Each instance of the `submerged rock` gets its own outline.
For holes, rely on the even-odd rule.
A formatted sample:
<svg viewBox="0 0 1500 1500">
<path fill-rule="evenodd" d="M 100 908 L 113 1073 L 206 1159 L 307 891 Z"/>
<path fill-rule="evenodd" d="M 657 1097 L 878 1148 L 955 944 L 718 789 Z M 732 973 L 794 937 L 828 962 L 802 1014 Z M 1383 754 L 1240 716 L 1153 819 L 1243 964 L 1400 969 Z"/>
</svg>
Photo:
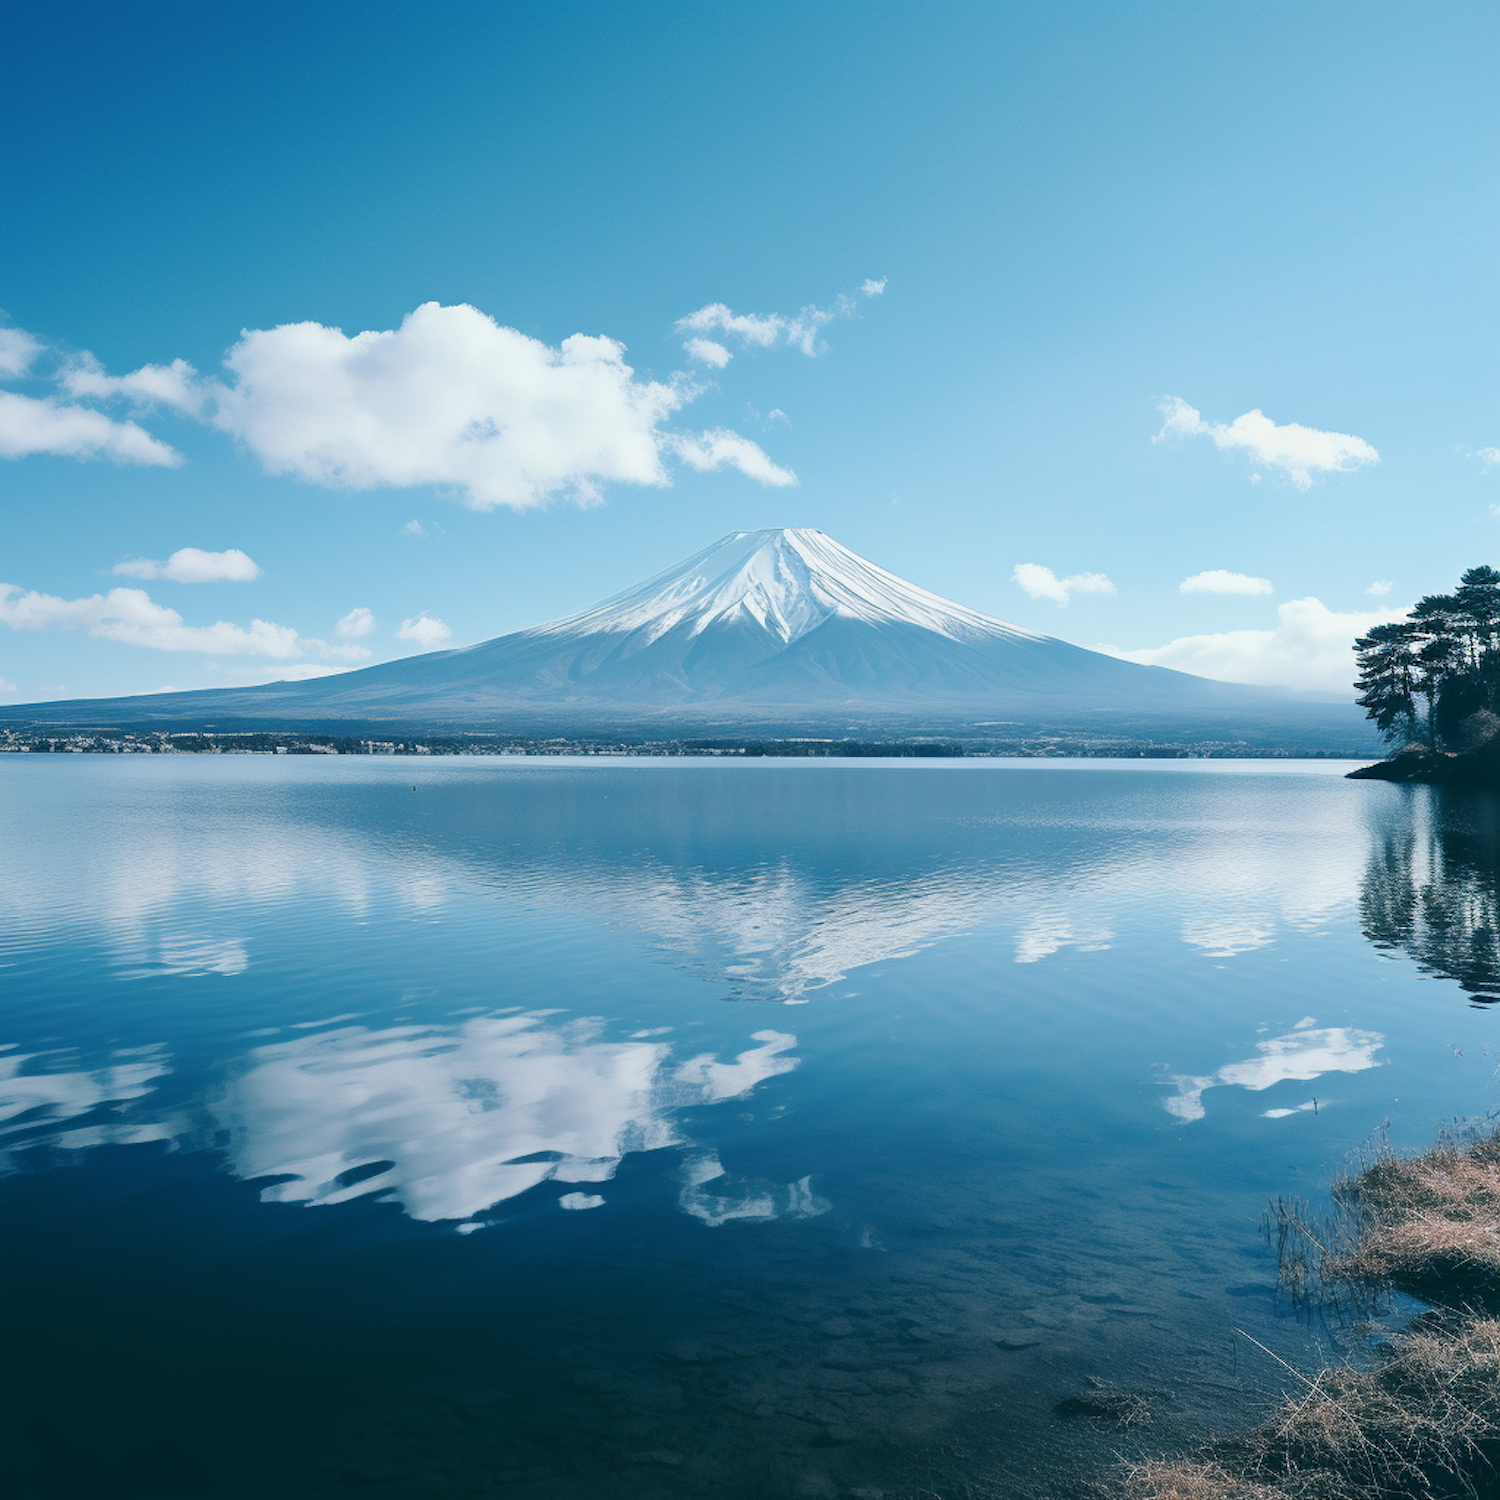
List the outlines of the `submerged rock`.
<svg viewBox="0 0 1500 1500">
<path fill-rule="evenodd" d="M 1086 1418 L 1121 1429 L 1141 1425 L 1152 1419 L 1152 1406 L 1146 1397 L 1137 1393 L 1096 1391 L 1084 1396 L 1067 1398 L 1057 1403 L 1053 1409 L 1056 1415 L 1065 1419 Z"/>
</svg>

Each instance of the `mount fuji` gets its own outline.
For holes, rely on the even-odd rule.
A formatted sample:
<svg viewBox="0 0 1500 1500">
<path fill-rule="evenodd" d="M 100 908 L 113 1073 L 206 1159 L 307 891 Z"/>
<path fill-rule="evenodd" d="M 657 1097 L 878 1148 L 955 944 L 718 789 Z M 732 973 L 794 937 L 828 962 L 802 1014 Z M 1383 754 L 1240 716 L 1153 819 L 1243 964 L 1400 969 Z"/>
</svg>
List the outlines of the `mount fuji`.
<svg viewBox="0 0 1500 1500">
<path fill-rule="evenodd" d="M 732 533 L 678 565 L 584 612 L 464 648 L 439 651 L 309 681 L 46 705 L 11 706 L 0 717 L 54 723 L 240 725 L 351 723 L 503 729 L 636 725 L 823 724 L 1026 722 L 1091 719 L 1190 722 L 1200 734 L 1238 722 L 1336 723 L 1345 737 L 1358 732 L 1353 705 L 1310 704 L 1270 692 L 1131 663 L 1019 627 L 935 595 L 862 558 L 819 530 L 786 528 Z"/>
</svg>

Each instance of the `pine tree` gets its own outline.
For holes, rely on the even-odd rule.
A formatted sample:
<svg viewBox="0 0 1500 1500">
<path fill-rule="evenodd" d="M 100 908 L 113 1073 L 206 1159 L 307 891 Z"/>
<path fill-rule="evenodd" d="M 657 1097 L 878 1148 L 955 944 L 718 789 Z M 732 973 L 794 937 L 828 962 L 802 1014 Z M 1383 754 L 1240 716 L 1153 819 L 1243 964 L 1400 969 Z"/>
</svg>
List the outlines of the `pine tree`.
<svg viewBox="0 0 1500 1500">
<path fill-rule="evenodd" d="M 1453 625 L 1453 616 L 1448 614 L 1440 627 L 1433 627 L 1431 617 L 1427 620 L 1428 629 L 1423 629 L 1424 622 L 1416 622 L 1417 638 L 1422 642 L 1415 654 L 1415 692 L 1426 700 L 1425 720 L 1429 747 L 1437 749 L 1441 730 L 1451 716 L 1441 716 L 1439 711 L 1443 698 L 1465 679 L 1463 668 L 1463 642 Z"/>
<path fill-rule="evenodd" d="M 1455 600 L 1462 616 L 1470 671 L 1474 676 L 1482 698 L 1482 706 L 1493 711 L 1500 700 L 1500 572 L 1486 565 L 1467 570 L 1462 576 Z"/>
<path fill-rule="evenodd" d="M 1368 634 L 1357 639 L 1359 705 L 1363 707 L 1387 742 L 1409 737 L 1416 732 L 1417 718 L 1416 698 L 1419 669 L 1416 656 L 1421 644 L 1417 627 L 1408 620 L 1374 626 Z"/>
<path fill-rule="evenodd" d="M 1455 593 L 1428 595 L 1419 600 L 1406 620 L 1378 626 L 1356 640 L 1359 702 L 1388 742 L 1415 735 L 1424 723 L 1430 746 L 1463 747 L 1472 740 L 1478 714 L 1492 715 L 1500 711 L 1500 571 L 1485 564 L 1465 571 Z"/>
</svg>

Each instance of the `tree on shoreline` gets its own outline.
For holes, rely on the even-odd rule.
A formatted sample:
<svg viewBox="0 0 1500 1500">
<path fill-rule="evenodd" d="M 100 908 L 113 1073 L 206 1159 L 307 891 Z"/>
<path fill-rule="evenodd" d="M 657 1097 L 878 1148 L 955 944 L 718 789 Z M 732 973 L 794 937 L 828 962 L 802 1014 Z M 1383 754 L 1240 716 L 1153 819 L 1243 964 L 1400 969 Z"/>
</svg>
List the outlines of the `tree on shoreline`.
<svg viewBox="0 0 1500 1500">
<path fill-rule="evenodd" d="M 1424 596 L 1405 620 L 1379 625 L 1356 640 L 1359 702 L 1387 742 L 1398 743 L 1424 736 L 1430 748 L 1470 748 L 1494 736 L 1493 717 L 1500 708 L 1500 572 L 1486 565 L 1466 570 L 1454 594 Z"/>
</svg>

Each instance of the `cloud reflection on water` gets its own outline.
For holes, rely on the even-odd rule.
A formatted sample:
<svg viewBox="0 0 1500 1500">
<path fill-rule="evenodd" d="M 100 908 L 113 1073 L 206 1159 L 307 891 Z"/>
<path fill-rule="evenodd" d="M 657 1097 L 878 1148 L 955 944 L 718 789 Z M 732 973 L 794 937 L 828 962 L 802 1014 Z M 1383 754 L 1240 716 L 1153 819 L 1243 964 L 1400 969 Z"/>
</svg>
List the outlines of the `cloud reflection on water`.
<svg viewBox="0 0 1500 1500">
<path fill-rule="evenodd" d="M 119 976 L 209 976 L 228 993 L 251 961 L 324 924 L 369 922 L 445 921 L 456 945 L 527 942 L 553 924 L 597 924 L 740 998 L 798 1003 L 851 974 L 973 932 L 999 928 L 1021 965 L 1128 943 L 1150 922 L 1203 956 L 1228 960 L 1351 910 L 1372 844 L 1363 823 L 1323 788 L 1286 779 L 1272 814 L 1232 779 L 987 771 L 754 772 L 459 768 L 395 798 L 379 767 L 315 767 L 320 780 L 302 782 L 286 768 L 186 768 L 148 797 L 145 782 L 101 777 L 96 806 L 68 805 L 95 835 L 39 863 L 0 864 L 0 896 L 17 914 L 10 951 L 56 942 L 79 951 L 100 938 Z M 547 1181 L 578 1188 L 558 1198 L 574 1211 L 593 1206 L 626 1153 L 673 1145 L 689 1150 L 675 1111 L 738 1096 L 794 1066 L 789 1035 L 762 1031 L 739 1057 L 687 1056 L 651 1032 L 609 1041 L 598 1024 L 534 1011 L 437 1025 L 325 1026 L 218 1060 L 225 1081 L 209 1107 L 240 1176 L 284 1178 L 266 1191 L 273 1201 L 321 1205 L 382 1191 L 420 1221 L 464 1221 Z M 1202 1118 L 1204 1091 L 1373 1067 L 1378 1035 L 1335 1028 L 1293 1033 L 1206 1077 L 1183 1077 L 1168 1107 L 1183 1120 Z M 735 1181 L 710 1153 L 689 1156 L 681 1206 L 706 1224 L 817 1211 L 811 1185 Z M 182 1135 L 113 1085 L 51 1103 L 81 1131 L 107 1128 L 83 1116 L 111 1102 L 140 1128 Z M 1046 982 L 1007 967 L 997 992 L 1044 993 Z M 342 992 L 308 1015 L 343 1008 Z"/>
<path fill-rule="evenodd" d="M 1114 935 L 1110 928 L 1080 918 L 1065 911 L 1044 909 L 1033 915 L 1026 923 L 1017 937 L 1015 959 L 1016 963 L 1036 963 L 1068 947 L 1089 952 L 1107 950 Z"/>
<path fill-rule="evenodd" d="M 611 1180 L 625 1154 L 684 1144 L 673 1111 L 745 1096 L 764 1080 L 795 1068 L 794 1036 L 768 1030 L 753 1034 L 759 1044 L 726 1063 L 707 1053 L 672 1066 L 668 1043 L 600 1040 L 600 1023 L 588 1019 L 548 1025 L 536 1014 L 477 1017 L 455 1026 L 348 1027 L 257 1047 L 214 1109 L 228 1133 L 231 1168 L 242 1178 L 285 1177 L 262 1192 L 264 1201 L 324 1205 L 376 1191 L 390 1195 L 414 1220 L 467 1220 L 544 1182 L 597 1183 Z M 592 1206 L 571 1193 L 569 1207 Z"/>
<path fill-rule="evenodd" d="M 1184 922 L 1182 932 L 1183 942 L 1199 949 L 1206 957 L 1229 958 L 1267 946 L 1274 940 L 1277 925 L 1273 917 L 1265 915 L 1240 914 L 1231 916 L 1204 916 Z"/>
<path fill-rule="evenodd" d="M 1257 1043 L 1258 1056 L 1234 1062 L 1207 1076 L 1175 1075 L 1171 1080 L 1178 1092 L 1164 1101 L 1165 1109 L 1187 1123 L 1204 1118 L 1203 1093 L 1212 1087 L 1237 1086 L 1260 1092 L 1282 1081 L 1309 1081 L 1331 1072 L 1353 1073 L 1380 1066 L 1374 1054 L 1384 1042 L 1383 1034 L 1343 1027 L 1317 1028 L 1309 1019 L 1288 1033 Z M 1269 1117 L 1291 1114 L 1297 1110 L 1266 1111 Z"/>
<path fill-rule="evenodd" d="M 165 935 L 157 941 L 155 958 L 148 957 L 149 950 L 139 951 L 134 960 L 138 967 L 127 968 L 122 978 L 144 978 L 167 975 L 187 977 L 214 974 L 229 976 L 244 972 L 251 962 L 243 941 L 236 939 L 216 939 L 199 935 Z M 116 955 L 123 965 L 131 959 L 123 952 Z"/>
<path fill-rule="evenodd" d="M 831 1206 L 812 1191 L 810 1175 L 784 1186 L 753 1179 L 729 1177 L 714 1150 L 691 1153 L 684 1163 L 679 1203 L 683 1210 L 713 1228 L 734 1220 L 758 1222 L 779 1218 L 811 1218 L 826 1212 Z"/>
<path fill-rule="evenodd" d="M 113 1050 L 107 1062 L 92 1068 L 59 1069 L 51 1066 L 58 1058 L 42 1053 L 0 1052 L 0 1174 L 11 1168 L 9 1151 L 41 1142 L 67 1149 L 168 1139 L 174 1134 L 171 1125 L 158 1121 L 122 1118 L 121 1108 L 147 1097 L 171 1069 L 164 1046 Z"/>
<path fill-rule="evenodd" d="M 75 1149 L 156 1141 L 200 1146 L 208 1135 L 223 1141 L 229 1169 L 242 1179 L 279 1178 L 261 1192 L 262 1201 L 322 1206 L 377 1192 L 419 1221 L 472 1220 L 541 1183 L 596 1184 L 612 1179 L 626 1153 L 680 1147 L 690 1150 L 681 1207 L 705 1223 L 805 1216 L 821 1210 L 806 1178 L 787 1186 L 729 1179 L 713 1152 L 698 1150 L 678 1126 L 681 1109 L 746 1098 L 762 1082 L 795 1069 L 795 1036 L 769 1029 L 752 1034 L 753 1045 L 727 1061 L 708 1051 L 674 1061 L 669 1042 L 605 1041 L 596 1018 L 556 1022 L 552 1012 L 475 1016 L 459 1024 L 324 1030 L 256 1047 L 232 1068 L 231 1080 L 206 1105 L 210 1126 L 185 1114 L 162 1116 L 151 1095 L 172 1069 L 164 1046 L 119 1051 L 95 1069 L 49 1069 L 46 1054 L 0 1053 L 0 1146 Z M 558 1201 L 574 1211 L 603 1205 L 602 1195 L 571 1191 Z M 15 1167 L 9 1153 L 0 1149 L 0 1173 Z"/>
</svg>

